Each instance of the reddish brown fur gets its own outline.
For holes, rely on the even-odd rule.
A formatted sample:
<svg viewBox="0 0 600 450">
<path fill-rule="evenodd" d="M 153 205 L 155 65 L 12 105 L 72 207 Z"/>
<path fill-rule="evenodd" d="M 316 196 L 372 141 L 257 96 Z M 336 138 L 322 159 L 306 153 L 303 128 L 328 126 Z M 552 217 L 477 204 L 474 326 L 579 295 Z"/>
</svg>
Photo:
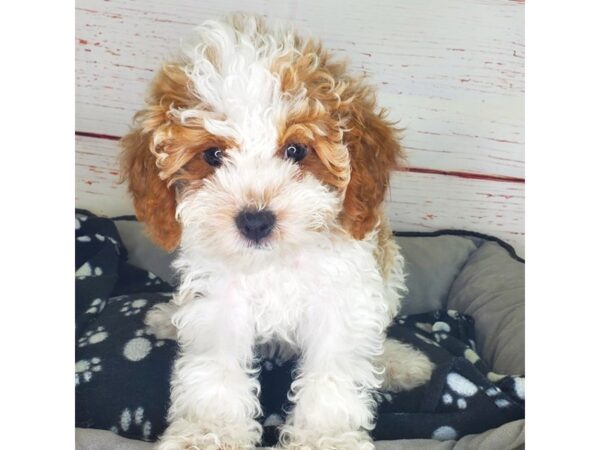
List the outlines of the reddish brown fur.
<svg viewBox="0 0 600 450">
<path fill-rule="evenodd" d="M 397 136 L 397 131 L 385 118 L 385 111 L 375 112 L 374 99 L 367 97 L 363 97 L 351 106 L 354 111 L 351 122 L 351 129 L 346 138 L 346 143 L 350 149 L 352 172 L 350 183 L 347 188 L 342 219 L 343 226 L 357 239 L 362 239 L 380 220 L 380 208 L 389 185 L 390 171 L 400 168 L 402 152 Z"/>
<path fill-rule="evenodd" d="M 289 142 L 290 128 L 305 130 L 304 134 L 312 137 L 312 144 L 322 164 L 316 164 L 314 159 L 307 162 L 306 168 L 324 182 L 344 190 L 345 194 L 341 222 L 344 228 L 356 239 L 361 239 L 376 226 L 380 219 L 380 206 L 388 189 L 390 172 L 399 167 L 403 159 L 403 153 L 399 141 L 398 130 L 385 117 L 385 111 L 377 109 L 373 88 L 365 84 L 362 79 L 349 76 L 343 63 L 333 62 L 319 44 L 307 40 L 302 48 L 301 55 L 293 61 L 277 61 L 273 68 L 282 79 L 282 91 L 294 93 L 306 87 L 308 99 L 301 113 L 289 117 L 287 123 L 281 128 L 285 131 L 283 141 Z M 343 157 L 340 144 L 346 144 L 349 154 L 349 162 Z"/>
<path fill-rule="evenodd" d="M 136 115 L 134 129 L 122 139 L 123 152 L 121 163 L 122 180 L 128 181 L 138 219 L 145 222 L 148 234 L 157 243 L 166 249 L 172 250 L 178 245 L 181 234 L 181 228 L 175 217 L 176 205 L 176 185 L 196 186 L 214 170 L 199 155 L 208 148 L 215 146 L 225 148 L 233 145 L 206 132 L 199 124 L 192 123 L 185 127 L 175 122 L 169 113 L 171 106 L 202 109 L 203 105 L 188 90 L 188 79 L 179 64 L 167 64 L 161 70 L 153 82 L 147 103 L 147 107 Z"/>
<path fill-rule="evenodd" d="M 122 177 L 127 179 L 129 183 L 129 191 L 132 195 L 137 218 L 141 221 L 146 222 L 146 229 L 149 235 L 156 243 L 169 250 L 174 249 L 178 244 L 181 232 L 180 226 L 175 218 L 176 202 L 174 188 L 169 188 L 164 180 L 160 179 L 156 165 L 156 157 L 149 151 L 151 135 L 147 133 L 142 133 L 139 129 L 133 131 L 122 139 L 122 144 L 125 150 L 121 165 Z"/>
<path fill-rule="evenodd" d="M 403 158 L 396 129 L 385 118 L 385 113 L 376 108 L 374 90 L 361 79 L 348 75 L 345 64 L 331 61 L 329 56 L 318 43 L 309 40 L 304 42 L 298 38 L 296 44 L 301 53 L 291 54 L 273 63 L 272 69 L 281 79 L 282 91 L 292 94 L 306 88 L 307 96 L 302 107 L 295 109 L 280 126 L 280 147 L 296 142 L 307 146 L 310 154 L 300 163 L 303 169 L 310 172 L 323 182 L 339 190 L 344 199 L 340 223 L 354 239 L 361 239 L 376 226 L 380 219 L 380 206 L 388 189 L 390 173 Z M 165 65 L 153 82 L 146 108 L 137 114 L 134 129 L 123 139 L 122 178 L 128 181 L 138 219 L 146 223 L 149 236 L 166 249 L 172 250 L 177 246 L 181 235 L 181 228 L 175 217 L 176 203 L 176 187 L 199 188 L 203 178 L 211 174 L 214 169 L 197 156 L 210 147 L 232 148 L 235 143 L 222 141 L 204 130 L 201 121 L 190 120 L 184 127 L 170 116 L 171 107 L 206 110 L 205 106 L 191 92 L 188 79 L 180 63 Z"/>
</svg>

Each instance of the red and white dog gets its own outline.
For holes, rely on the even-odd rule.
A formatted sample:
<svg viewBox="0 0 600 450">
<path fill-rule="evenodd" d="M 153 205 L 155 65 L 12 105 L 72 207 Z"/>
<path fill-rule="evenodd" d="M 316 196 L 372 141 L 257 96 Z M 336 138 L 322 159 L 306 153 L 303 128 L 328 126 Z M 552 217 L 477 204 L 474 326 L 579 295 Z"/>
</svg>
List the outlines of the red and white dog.
<svg viewBox="0 0 600 450">
<path fill-rule="evenodd" d="M 433 364 L 422 354 L 404 344 L 386 338 L 386 329 L 398 311 L 405 286 L 401 257 L 381 208 L 391 173 L 403 159 L 397 131 L 376 106 L 374 91 L 362 78 L 349 75 L 344 64 L 332 59 L 319 43 L 299 37 L 288 25 L 269 28 L 261 18 L 236 15 L 225 20 L 204 22 L 183 49 L 181 59 L 164 65 L 152 84 L 147 106 L 137 114 L 134 129 L 123 140 L 122 174 L 128 181 L 138 218 L 146 223 L 149 236 L 168 250 L 179 249 L 175 265 L 181 280 L 172 302 L 154 307 L 146 321 L 158 336 L 176 338 L 181 350 L 173 368 L 169 426 L 158 445 L 159 450 L 253 448 L 261 439 L 256 356 L 260 351 L 299 356 L 298 370 L 289 395 L 295 406 L 281 430 L 281 446 L 292 449 L 373 449 L 368 430 L 374 426 L 374 391 L 382 387 L 390 390 L 409 389 L 429 380 Z"/>
</svg>

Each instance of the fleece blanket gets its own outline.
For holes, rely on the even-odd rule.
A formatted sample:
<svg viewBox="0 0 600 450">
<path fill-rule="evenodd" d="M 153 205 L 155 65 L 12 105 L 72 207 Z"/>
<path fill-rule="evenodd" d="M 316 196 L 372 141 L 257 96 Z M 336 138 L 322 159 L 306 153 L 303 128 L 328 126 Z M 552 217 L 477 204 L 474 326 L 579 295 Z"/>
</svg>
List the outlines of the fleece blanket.
<svg viewBox="0 0 600 450">
<path fill-rule="evenodd" d="M 111 219 L 97 217 L 86 210 L 77 210 L 75 218 L 76 236 L 76 321 L 75 354 L 76 427 L 110 430 L 127 438 L 155 441 L 165 429 L 169 395 L 169 381 L 171 366 L 177 350 L 175 341 L 156 339 L 143 325 L 143 316 L 153 304 L 168 301 L 173 287 L 152 273 L 129 264 L 127 251 Z M 381 392 L 377 394 L 378 409 L 376 426 L 372 433 L 374 440 L 421 438 L 425 439 L 454 440 L 468 434 L 478 433 L 524 417 L 524 378 L 518 374 L 494 374 L 477 353 L 473 318 L 451 310 L 438 310 L 419 314 L 398 317 L 388 331 L 390 336 L 421 350 L 435 363 L 436 368 L 429 383 L 411 391 L 401 393 Z M 263 446 L 273 445 L 277 439 L 279 425 L 285 421 L 285 411 L 291 407 L 286 400 L 295 361 L 260 360 L 261 403 L 263 408 L 262 422 L 264 427 Z"/>
</svg>

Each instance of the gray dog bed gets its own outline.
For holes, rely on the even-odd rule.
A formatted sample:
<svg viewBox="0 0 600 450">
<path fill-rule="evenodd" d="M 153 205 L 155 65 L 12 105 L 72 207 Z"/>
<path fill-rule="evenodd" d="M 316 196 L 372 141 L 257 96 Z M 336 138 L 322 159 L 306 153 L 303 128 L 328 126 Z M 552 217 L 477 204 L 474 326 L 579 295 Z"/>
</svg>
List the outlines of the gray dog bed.
<svg viewBox="0 0 600 450">
<path fill-rule="evenodd" d="M 478 352 L 496 373 L 524 374 L 524 264 L 507 245 L 486 237 L 468 233 L 451 231 L 428 234 L 416 233 L 406 233 L 397 237 L 406 261 L 407 281 L 409 293 L 403 304 L 402 314 L 414 314 L 443 309 L 455 310 L 473 317 L 475 322 L 475 333 Z M 465 436 L 457 441 L 441 441 L 418 439 L 390 441 L 377 441 L 376 446 L 379 450 L 396 449 L 479 449 L 502 450 L 524 448 L 524 420 L 517 420 L 480 434 Z M 148 270 L 170 282 L 174 278 L 169 265 L 172 257 L 152 245 L 143 235 L 140 223 L 117 219 L 116 224 L 129 254 L 129 261 L 133 264 Z M 152 444 L 123 438 L 108 431 L 78 428 L 76 432 L 77 449 L 128 449 L 135 450 L 152 449 Z"/>
</svg>

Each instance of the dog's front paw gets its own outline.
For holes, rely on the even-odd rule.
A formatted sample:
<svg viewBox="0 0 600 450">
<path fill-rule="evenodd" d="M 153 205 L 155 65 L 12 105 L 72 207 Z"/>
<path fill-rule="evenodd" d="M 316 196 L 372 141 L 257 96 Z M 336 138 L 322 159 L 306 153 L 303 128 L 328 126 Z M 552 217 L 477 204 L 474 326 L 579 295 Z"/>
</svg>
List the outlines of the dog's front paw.
<svg viewBox="0 0 600 450">
<path fill-rule="evenodd" d="M 317 435 L 313 430 L 305 430 L 289 425 L 285 425 L 282 430 L 280 440 L 281 449 L 290 450 L 374 450 L 375 447 L 369 435 L 364 431 L 350 431 L 328 435 Z"/>
<path fill-rule="evenodd" d="M 146 326 L 150 329 L 151 333 L 155 335 L 157 339 L 176 339 L 176 329 L 171 320 L 173 314 L 176 310 L 177 306 L 171 303 L 158 303 L 151 308 L 146 315 L 144 322 Z"/>
<path fill-rule="evenodd" d="M 253 421 L 250 423 L 237 426 L 217 424 L 218 423 L 210 424 L 208 422 L 199 420 L 197 424 L 184 419 L 179 419 L 171 423 L 159 441 L 156 446 L 156 450 L 243 450 L 255 448 L 255 444 L 259 442 L 261 437 L 261 427 L 257 422 Z"/>
<path fill-rule="evenodd" d="M 157 444 L 155 448 L 158 450 L 217 450 L 221 449 L 218 441 L 216 437 L 209 434 L 203 435 L 173 436 L 163 436 Z"/>
</svg>

